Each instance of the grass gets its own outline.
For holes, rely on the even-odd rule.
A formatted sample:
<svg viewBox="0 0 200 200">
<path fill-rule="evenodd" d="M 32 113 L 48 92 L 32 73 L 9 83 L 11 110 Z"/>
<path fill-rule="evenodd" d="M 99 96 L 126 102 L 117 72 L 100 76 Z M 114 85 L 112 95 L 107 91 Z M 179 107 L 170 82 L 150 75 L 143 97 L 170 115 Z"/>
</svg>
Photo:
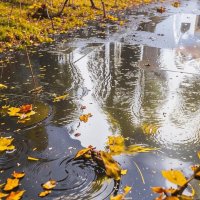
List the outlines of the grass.
<svg viewBox="0 0 200 200">
<path fill-rule="evenodd" d="M 81 27 L 86 26 L 88 21 L 95 20 L 98 18 L 103 17 L 102 5 L 100 0 L 94 0 L 96 7 L 100 9 L 92 9 L 89 0 L 75 0 L 65 7 L 62 17 L 55 17 L 51 20 L 47 18 L 48 19 L 35 19 L 30 16 L 41 6 L 44 1 L 40 0 L 13 0 L 7 1 L 5 0 L 0 2 L 0 52 L 15 48 L 19 49 L 24 47 L 26 45 L 37 45 L 44 42 L 52 42 L 53 40 L 49 35 L 56 34 L 65 33 L 72 29 L 76 29 Z M 128 7 L 144 3 L 150 3 L 152 0 L 122 0 L 124 1 L 117 0 L 108 0 L 110 1 L 105 1 L 106 12 L 121 10 L 125 9 Z M 65 0 L 51 0 L 46 3 L 49 13 L 56 13 L 60 11 Z M 107 18 L 112 21 L 117 21 L 118 19 L 110 15 L 107 15 Z M 116 7 L 116 1 L 118 2 Z"/>
</svg>

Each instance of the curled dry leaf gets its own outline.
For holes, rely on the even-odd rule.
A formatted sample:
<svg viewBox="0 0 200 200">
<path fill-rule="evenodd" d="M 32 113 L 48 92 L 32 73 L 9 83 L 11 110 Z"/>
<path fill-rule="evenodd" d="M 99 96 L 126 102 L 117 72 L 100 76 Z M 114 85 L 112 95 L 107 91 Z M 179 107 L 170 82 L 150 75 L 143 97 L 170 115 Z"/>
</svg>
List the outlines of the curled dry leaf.
<svg viewBox="0 0 200 200">
<path fill-rule="evenodd" d="M 40 197 L 44 197 L 51 193 L 51 190 L 46 190 L 41 192 L 40 192 L 38 196 Z"/>
<path fill-rule="evenodd" d="M 126 175 L 127 174 L 127 170 L 121 170 L 121 175 Z"/>
<path fill-rule="evenodd" d="M 177 185 L 182 186 L 187 182 L 187 180 L 181 171 L 177 170 L 163 170 L 162 173 L 163 177 L 167 179 L 169 181 Z"/>
<path fill-rule="evenodd" d="M 25 175 L 25 173 L 23 172 L 16 172 L 14 171 L 12 175 L 13 177 L 19 179 L 24 177 Z"/>
<path fill-rule="evenodd" d="M 9 178 L 8 177 L 7 182 L 4 188 L 4 191 L 9 191 L 19 186 L 19 179 L 15 179 L 17 178 L 13 179 Z"/>
<path fill-rule="evenodd" d="M 8 200 L 20 200 L 22 197 L 25 191 L 26 190 L 22 190 L 22 191 L 11 192 L 7 198 L 5 199 Z"/>
<path fill-rule="evenodd" d="M 86 114 L 84 114 L 79 117 L 80 121 L 82 121 L 86 123 L 87 122 L 88 122 L 89 117 L 92 117 L 92 114 L 90 113 Z"/>
<path fill-rule="evenodd" d="M 10 150 L 14 150 L 15 148 L 15 146 L 14 145 L 10 145 L 12 144 L 13 138 L 0 137 L 0 153 L 1 151 Z"/>
<path fill-rule="evenodd" d="M 42 185 L 43 188 L 48 190 L 53 189 L 56 185 L 56 181 L 54 180 L 50 180 L 48 181 Z"/>
</svg>

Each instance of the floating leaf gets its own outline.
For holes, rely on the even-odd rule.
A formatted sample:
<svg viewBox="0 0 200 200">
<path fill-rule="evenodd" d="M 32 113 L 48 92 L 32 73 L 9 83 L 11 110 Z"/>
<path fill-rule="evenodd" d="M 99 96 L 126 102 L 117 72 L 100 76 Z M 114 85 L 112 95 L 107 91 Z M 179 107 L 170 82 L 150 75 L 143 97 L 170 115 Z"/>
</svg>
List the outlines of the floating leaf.
<svg viewBox="0 0 200 200">
<path fill-rule="evenodd" d="M 128 147 L 127 153 L 147 153 L 151 151 L 157 150 L 159 148 L 153 148 L 142 146 L 134 145 L 132 145 Z"/>
<path fill-rule="evenodd" d="M 26 105 L 22 105 L 20 108 L 20 112 L 23 113 L 27 113 L 31 111 L 32 111 L 32 104 L 28 104 Z"/>
<path fill-rule="evenodd" d="M 19 179 L 13 179 L 9 178 L 8 177 L 7 182 L 4 188 L 4 191 L 9 191 L 17 187 L 18 187 L 19 183 Z"/>
<path fill-rule="evenodd" d="M 42 186 L 43 188 L 48 190 L 53 189 L 56 185 L 56 181 L 54 180 L 50 180 L 48 181 L 44 184 Z"/>
<path fill-rule="evenodd" d="M 7 197 L 8 195 L 9 194 L 1 193 L 0 191 L 0 199 L 4 197 Z"/>
<path fill-rule="evenodd" d="M 177 170 L 163 170 L 162 173 L 163 177 L 167 179 L 169 181 L 180 186 L 183 186 L 187 181 L 185 177 L 181 171 Z"/>
<path fill-rule="evenodd" d="M 87 148 L 85 148 L 77 152 L 76 156 L 73 158 L 76 159 L 82 157 L 82 156 L 85 157 L 85 155 L 92 149 L 89 147 Z"/>
<path fill-rule="evenodd" d="M 133 187 L 127 186 L 125 186 L 123 190 L 124 190 L 124 193 L 123 194 L 119 194 L 115 196 L 111 196 L 110 199 L 111 200 L 124 200 L 125 196 L 129 193 L 132 188 Z"/>
<path fill-rule="evenodd" d="M 14 147 L 16 146 L 12 145 L 11 144 L 13 140 L 13 138 L 0 137 L 0 151 L 10 150 L 14 150 L 16 148 Z"/>
<path fill-rule="evenodd" d="M 20 200 L 22 197 L 25 191 L 26 190 L 21 190 L 23 191 L 11 192 L 7 198 L 5 199 L 8 200 Z"/>
<path fill-rule="evenodd" d="M 124 190 L 124 194 L 127 195 L 130 191 L 130 190 L 133 188 L 129 186 L 125 186 L 123 190 Z"/>
<path fill-rule="evenodd" d="M 121 175 L 126 175 L 127 174 L 127 170 L 121 170 Z"/>
<path fill-rule="evenodd" d="M 66 100 L 69 96 L 69 94 L 64 95 L 60 96 L 54 98 L 53 101 L 54 102 L 58 102 L 62 100 Z"/>
<path fill-rule="evenodd" d="M 84 123 L 88 122 L 89 117 L 91 117 L 93 115 L 90 113 L 82 115 L 79 117 L 80 121 L 86 122 Z"/>
<path fill-rule="evenodd" d="M 25 175 L 25 173 L 23 172 L 16 172 L 14 171 L 12 175 L 13 177 L 19 179 L 24 177 Z"/>
<path fill-rule="evenodd" d="M 118 163 L 112 158 L 111 154 L 108 153 L 103 151 L 100 151 L 100 154 L 104 164 L 106 172 L 106 175 L 110 177 L 114 178 L 114 180 L 120 180 L 121 176 L 121 169 Z"/>
<path fill-rule="evenodd" d="M 6 85 L 2 84 L 0 84 L 0 89 L 6 89 L 8 87 Z"/>
<path fill-rule="evenodd" d="M 151 187 L 152 191 L 155 193 L 161 193 L 165 192 L 165 189 L 161 187 Z"/>
<path fill-rule="evenodd" d="M 156 134 L 158 130 L 158 127 L 156 125 L 150 124 L 145 124 L 147 123 L 143 124 L 141 128 L 142 128 L 142 129 L 145 134 Z"/>
<path fill-rule="evenodd" d="M 116 154 L 121 153 L 125 151 L 124 138 L 125 137 L 119 136 L 109 136 L 108 138 L 108 142 L 107 142 L 109 146 L 108 145 L 110 152 Z"/>
<path fill-rule="evenodd" d="M 51 190 L 46 190 L 41 192 L 40 192 L 38 196 L 40 197 L 44 197 L 51 193 Z"/>
<path fill-rule="evenodd" d="M 157 12 L 162 13 L 166 11 L 166 9 L 165 8 L 161 6 L 162 7 L 157 8 Z"/>
<path fill-rule="evenodd" d="M 40 159 L 36 158 L 33 157 L 29 156 L 28 156 L 28 160 L 34 161 L 38 161 Z"/>
<path fill-rule="evenodd" d="M 8 107 L 8 112 L 9 110 L 8 115 L 13 117 L 14 116 L 19 116 L 20 114 L 19 115 L 20 109 L 21 108 L 14 107 L 10 107 L 9 109 Z"/>
</svg>

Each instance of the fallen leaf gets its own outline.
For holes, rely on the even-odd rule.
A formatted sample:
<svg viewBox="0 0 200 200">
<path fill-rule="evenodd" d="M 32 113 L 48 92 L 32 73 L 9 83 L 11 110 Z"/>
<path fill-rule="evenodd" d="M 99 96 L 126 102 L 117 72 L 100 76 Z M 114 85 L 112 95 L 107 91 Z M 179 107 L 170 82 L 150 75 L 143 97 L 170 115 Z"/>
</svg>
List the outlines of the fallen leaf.
<svg viewBox="0 0 200 200">
<path fill-rule="evenodd" d="M 157 8 L 157 12 L 162 13 L 166 11 L 166 9 L 165 8 L 161 6 L 162 7 Z"/>
<path fill-rule="evenodd" d="M 43 188 L 48 190 L 53 189 L 56 185 L 56 181 L 54 180 L 50 180 L 48 181 L 42 185 Z"/>
<path fill-rule="evenodd" d="M 16 172 L 14 171 L 12 175 L 13 177 L 19 179 L 24 177 L 25 175 L 25 173 L 23 172 Z"/>
<path fill-rule="evenodd" d="M 23 113 L 27 113 L 31 111 L 32 111 L 32 104 L 28 104 L 26 105 L 22 105 L 20 108 L 20 112 Z"/>
<path fill-rule="evenodd" d="M 9 194 L 1 193 L 0 191 L 0 199 L 4 197 L 7 197 L 8 195 Z"/>
<path fill-rule="evenodd" d="M 58 102 L 62 100 L 66 100 L 69 96 L 69 94 L 65 94 L 67 95 L 58 96 L 53 99 L 53 102 Z"/>
<path fill-rule="evenodd" d="M 44 197 L 51 193 L 51 190 L 46 190 L 41 192 L 40 192 L 38 196 L 40 197 Z"/>
<path fill-rule="evenodd" d="M 13 138 L 0 137 L 0 151 L 10 150 L 14 150 L 16 148 L 14 147 L 16 146 L 12 145 L 11 144 L 13 140 Z"/>
<path fill-rule="evenodd" d="M 133 187 L 127 186 L 125 186 L 123 190 L 125 192 L 123 194 L 119 194 L 115 196 L 111 196 L 110 199 L 111 200 L 124 200 L 126 195 L 129 193 L 132 188 Z"/>
<path fill-rule="evenodd" d="M 127 195 L 130 191 L 130 190 L 133 188 L 129 186 L 125 186 L 123 190 L 124 190 L 124 194 Z"/>
<path fill-rule="evenodd" d="M 13 179 L 9 178 L 8 177 L 7 182 L 4 188 L 4 191 L 9 191 L 17 187 L 18 187 L 19 183 L 19 179 Z"/>
<path fill-rule="evenodd" d="M 9 108 L 8 109 L 8 115 L 13 117 L 16 116 L 18 117 L 20 114 L 19 115 L 20 109 L 20 108 L 15 107 L 11 107 Z"/>
<path fill-rule="evenodd" d="M 177 170 L 163 170 L 162 172 L 162 176 L 168 180 L 169 181 L 180 186 L 183 186 L 187 181 L 185 177 L 181 171 Z"/>
<path fill-rule="evenodd" d="M 148 134 L 156 134 L 158 130 L 158 127 L 156 125 L 152 124 L 145 124 L 147 123 L 143 124 L 141 128 L 142 128 L 143 132 L 143 133 Z"/>
<path fill-rule="evenodd" d="M 180 7 L 180 2 L 176 1 L 177 2 L 173 2 L 172 5 L 172 6 L 177 8 Z"/>
<path fill-rule="evenodd" d="M 151 151 L 158 150 L 158 148 L 153 148 L 142 146 L 134 145 L 130 145 L 128 148 L 127 153 L 147 153 Z"/>
<path fill-rule="evenodd" d="M 0 84 L 0 89 L 6 89 L 8 87 L 6 85 L 2 84 Z"/>
<path fill-rule="evenodd" d="M 26 190 L 22 190 L 22 191 L 11 192 L 7 198 L 5 199 L 8 200 L 20 200 L 22 197 L 25 191 Z"/>
<path fill-rule="evenodd" d="M 93 116 L 90 114 L 92 113 L 90 113 L 82 115 L 79 117 L 80 121 L 86 122 L 84 123 L 88 122 L 89 117 Z"/>
<path fill-rule="evenodd" d="M 126 175 L 127 174 L 127 170 L 121 170 L 121 175 Z"/>
<path fill-rule="evenodd" d="M 106 175 L 114 179 L 115 180 L 120 180 L 121 176 L 121 168 L 117 162 L 112 158 L 111 154 L 103 151 L 100 151 L 100 155 L 103 161 L 105 167 Z"/>
<path fill-rule="evenodd" d="M 151 190 L 155 193 L 159 193 L 162 194 L 160 193 L 166 192 L 164 191 L 166 190 L 161 187 L 151 187 Z"/>
<path fill-rule="evenodd" d="M 92 149 L 89 147 L 87 148 L 85 148 L 77 152 L 77 153 L 74 158 L 75 159 L 79 158 L 83 156 L 84 158 L 85 154 L 86 154 Z"/>
<path fill-rule="evenodd" d="M 34 161 L 38 161 L 40 159 L 28 156 L 28 160 Z"/>
</svg>

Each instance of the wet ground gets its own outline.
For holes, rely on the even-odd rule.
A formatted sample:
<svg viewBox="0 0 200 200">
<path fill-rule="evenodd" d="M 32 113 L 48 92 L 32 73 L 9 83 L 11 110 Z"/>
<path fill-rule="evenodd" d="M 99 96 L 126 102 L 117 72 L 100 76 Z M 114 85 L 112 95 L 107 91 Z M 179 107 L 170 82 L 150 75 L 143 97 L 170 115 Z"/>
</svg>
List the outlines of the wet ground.
<svg viewBox="0 0 200 200">
<path fill-rule="evenodd" d="M 20 188 L 26 190 L 23 200 L 39 199 L 38 193 L 42 191 L 41 184 L 51 179 L 55 179 L 58 183 L 52 193 L 43 199 L 69 200 L 82 199 L 92 199 L 99 200 L 108 199 L 114 189 L 114 183 L 112 179 L 106 180 L 101 168 L 88 162 L 72 160 L 78 150 L 89 145 L 93 145 L 99 150 L 104 150 L 108 136 L 120 134 L 128 139 L 126 145 L 135 144 L 160 148 L 154 152 L 115 156 L 115 158 L 124 169 L 128 169 L 128 174 L 122 177 L 119 193 L 125 185 L 132 186 L 132 192 L 127 195 L 127 199 L 146 200 L 154 199 L 156 195 L 152 194 L 150 186 L 172 186 L 161 176 L 161 170 L 168 169 L 178 169 L 183 171 L 186 176 L 191 176 L 189 166 L 199 163 L 196 153 L 199 149 L 200 135 L 200 92 L 200 1 L 182 1 L 179 8 L 172 7 L 170 3 L 146 5 L 126 12 L 128 21 L 124 26 L 100 24 L 79 30 L 67 37 L 60 40 L 49 46 L 28 49 L 36 80 L 38 86 L 43 86 L 43 92 L 38 96 L 30 95 L 29 91 L 33 89 L 33 85 L 27 57 L 25 52 L 19 52 L 9 57 L 9 63 L 0 65 L 0 82 L 7 85 L 8 89 L 1 91 L 1 105 L 7 105 L 18 106 L 23 104 L 32 103 L 36 109 L 37 114 L 27 124 L 17 124 L 15 120 L 4 116 L 0 118 L 0 136 L 12 136 L 17 150 L 10 152 L 4 152 L 0 154 L 0 167 L 1 171 L 0 184 L 5 182 L 6 178 L 14 171 L 24 171 L 27 175 L 22 179 Z M 83 113 L 93 113 L 88 123 L 79 122 L 79 116 Z M 62 94 L 69 93 L 69 99 L 58 102 L 53 102 L 54 96 Z M 158 5 L 166 6 L 166 12 L 162 13 L 155 12 Z M 39 158 L 37 162 L 27 160 L 28 156 Z M 144 177 L 144 182 L 135 164 L 136 162 Z M 197 188 L 195 199 L 200 198 L 200 194 Z M 196 182 L 192 182 L 194 188 L 200 187 Z M 83 111 L 81 106 L 87 106 Z"/>
</svg>

